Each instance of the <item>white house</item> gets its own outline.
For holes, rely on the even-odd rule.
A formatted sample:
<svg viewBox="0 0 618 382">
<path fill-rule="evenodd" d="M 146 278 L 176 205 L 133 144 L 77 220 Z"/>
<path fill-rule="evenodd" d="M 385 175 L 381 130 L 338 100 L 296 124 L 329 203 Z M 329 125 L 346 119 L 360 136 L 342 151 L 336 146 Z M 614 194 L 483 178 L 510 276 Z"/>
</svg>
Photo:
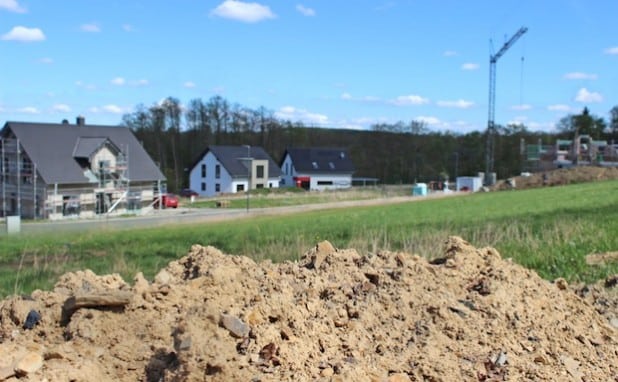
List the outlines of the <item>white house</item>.
<svg viewBox="0 0 618 382">
<path fill-rule="evenodd" d="M 346 150 L 337 148 L 288 148 L 284 154 L 281 164 L 282 176 L 281 185 L 289 187 L 300 187 L 309 190 L 320 190 L 348 188 L 352 186 L 352 175 L 354 171 L 354 166 Z"/>
<path fill-rule="evenodd" d="M 199 157 L 191 168 L 189 177 L 190 188 L 197 192 L 200 196 L 209 197 L 225 193 L 232 193 L 243 192 L 248 189 L 271 188 L 279 188 L 281 169 L 261 147 L 253 146 L 209 146 Z"/>
</svg>

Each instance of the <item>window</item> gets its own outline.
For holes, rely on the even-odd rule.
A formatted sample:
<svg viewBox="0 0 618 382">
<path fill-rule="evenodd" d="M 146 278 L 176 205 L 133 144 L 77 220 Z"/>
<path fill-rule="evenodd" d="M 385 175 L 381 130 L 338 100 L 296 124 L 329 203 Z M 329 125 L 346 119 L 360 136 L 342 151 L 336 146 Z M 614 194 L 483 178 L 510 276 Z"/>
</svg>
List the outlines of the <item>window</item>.
<svg viewBox="0 0 618 382">
<path fill-rule="evenodd" d="M 333 185 L 333 181 L 317 181 L 317 184 L 318 186 Z"/>
<path fill-rule="evenodd" d="M 318 169 L 318 165 L 317 162 L 314 161 L 313 163 L 312 161 L 312 165 L 313 169 Z"/>
<path fill-rule="evenodd" d="M 256 167 L 256 178 L 260 179 L 264 178 L 264 167 L 263 165 L 259 165 L 257 166 Z"/>
<path fill-rule="evenodd" d="M 220 185 L 221 184 L 217 183 L 215 185 L 215 192 L 220 192 Z"/>
<path fill-rule="evenodd" d="M 332 170 L 336 169 L 335 168 L 335 166 L 333 162 L 329 162 L 329 168 Z"/>
<path fill-rule="evenodd" d="M 240 192 L 244 191 L 245 187 L 244 184 L 237 184 L 236 187 L 236 192 Z"/>
<path fill-rule="evenodd" d="M 264 184 L 263 183 L 260 183 L 256 184 L 255 188 L 258 189 L 262 189 L 264 188 Z"/>
<path fill-rule="evenodd" d="M 206 164 L 202 164 L 201 167 L 201 177 L 204 178 L 206 177 Z"/>
<path fill-rule="evenodd" d="M 285 174 L 288 175 L 289 175 L 289 163 L 285 163 Z"/>
<path fill-rule="evenodd" d="M 206 184 L 207 183 L 203 182 L 201 184 L 201 191 L 206 191 Z"/>
<path fill-rule="evenodd" d="M 221 173 L 220 169 L 220 165 L 218 163 L 215 167 L 215 178 L 218 179 L 220 178 Z"/>
</svg>

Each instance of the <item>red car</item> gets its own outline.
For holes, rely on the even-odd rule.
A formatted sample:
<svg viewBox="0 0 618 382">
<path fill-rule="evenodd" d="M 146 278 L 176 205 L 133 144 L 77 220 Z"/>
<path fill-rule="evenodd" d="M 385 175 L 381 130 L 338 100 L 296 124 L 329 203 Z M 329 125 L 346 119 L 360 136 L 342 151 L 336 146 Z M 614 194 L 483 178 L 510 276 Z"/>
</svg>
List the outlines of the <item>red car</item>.
<svg viewBox="0 0 618 382">
<path fill-rule="evenodd" d="M 179 199 L 177 195 L 169 193 L 165 194 L 162 194 L 161 198 L 163 203 L 163 208 L 177 208 L 179 203 Z M 157 201 L 153 204 L 155 208 L 159 208 L 159 200 L 155 200 Z"/>
</svg>

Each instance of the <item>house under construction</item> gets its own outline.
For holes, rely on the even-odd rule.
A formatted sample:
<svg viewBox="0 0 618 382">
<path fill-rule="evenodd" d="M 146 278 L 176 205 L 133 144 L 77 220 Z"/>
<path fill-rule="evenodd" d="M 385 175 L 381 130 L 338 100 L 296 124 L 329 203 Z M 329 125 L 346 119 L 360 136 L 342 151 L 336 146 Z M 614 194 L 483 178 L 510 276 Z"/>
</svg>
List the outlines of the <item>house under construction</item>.
<svg viewBox="0 0 618 382">
<path fill-rule="evenodd" d="M 555 145 L 542 145 L 540 140 L 538 144 L 529 144 L 525 145 L 524 153 L 526 164 L 526 170 L 533 171 L 543 171 L 561 168 L 566 168 L 585 165 L 586 166 L 594 165 L 606 167 L 618 167 L 618 144 L 611 142 L 597 140 L 593 140 L 589 135 L 579 135 L 573 140 L 566 140 L 562 139 L 556 140 Z"/>
<path fill-rule="evenodd" d="M 147 210 L 165 187 L 165 177 L 128 128 L 122 127 L 86 125 L 84 117 L 78 117 L 73 125 L 66 120 L 59 124 L 18 122 L 7 122 L 0 132 L 0 215 L 5 216 L 19 216 L 26 219 L 61 219 L 67 217 L 94 217 L 102 215 L 114 215 Z"/>
</svg>

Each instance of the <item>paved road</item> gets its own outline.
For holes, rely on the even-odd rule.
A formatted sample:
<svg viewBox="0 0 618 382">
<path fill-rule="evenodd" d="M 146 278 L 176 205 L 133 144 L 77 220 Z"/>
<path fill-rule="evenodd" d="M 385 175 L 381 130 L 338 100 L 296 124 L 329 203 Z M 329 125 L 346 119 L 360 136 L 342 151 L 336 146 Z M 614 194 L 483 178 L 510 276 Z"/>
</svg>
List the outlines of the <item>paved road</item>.
<svg viewBox="0 0 618 382">
<path fill-rule="evenodd" d="M 92 219 L 70 219 L 58 221 L 21 222 L 21 232 L 27 234 L 60 231 L 84 231 L 141 228 L 163 226 L 173 224 L 184 224 L 223 221 L 247 218 L 256 216 L 288 214 L 299 212 L 360 206 L 380 205 L 409 202 L 461 195 L 461 193 L 451 193 L 447 194 L 437 193 L 424 197 L 414 197 L 410 196 L 361 200 L 355 200 L 293 206 L 252 209 L 248 211 L 244 209 L 229 209 L 191 208 L 183 207 L 176 209 L 157 210 L 145 215 L 130 217 L 104 217 Z"/>
</svg>

